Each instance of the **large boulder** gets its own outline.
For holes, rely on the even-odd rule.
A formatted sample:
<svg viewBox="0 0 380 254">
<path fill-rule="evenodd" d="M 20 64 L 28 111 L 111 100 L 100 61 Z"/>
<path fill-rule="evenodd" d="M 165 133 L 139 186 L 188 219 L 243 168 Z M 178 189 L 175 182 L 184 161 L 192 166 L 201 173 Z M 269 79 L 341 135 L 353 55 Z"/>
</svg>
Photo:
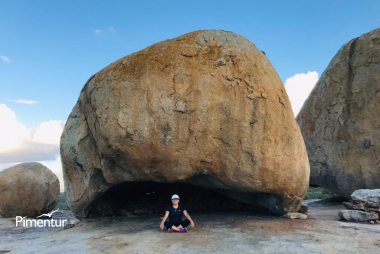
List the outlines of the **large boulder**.
<svg viewBox="0 0 380 254">
<path fill-rule="evenodd" d="M 39 163 L 31 162 L 33 163 L 22 163 L 4 170 L 0 172 L 0 215 L 4 217 L 26 216 L 30 218 L 34 218 L 44 213 L 50 212 L 58 203 L 59 199 L 60 185 L 57 176 L 46 167 Z"/>
<path fill-rule="evenodd" d="M 357 189 L 373 189 L 380 188 L 380 82 L 380 28 L 352 40 L 345 44 L 334 57 L 308 97 L 296 119 L 299 125 L 306 144 L 311 169 L 310 184 L 314 186 L 320 186 L 347 198 Z"/>
<path fill-rule="evenodd" d="M 125 193 L 137 191 L 139 182 L 175 183 L 186 183 L 212 189 L 241 201 L 265 207 L 278 214 L 297 211 L 308 189 L 309 181 L 309 164 L 303 139 L 293 115 L 292 108 L 282 82 L 264 53 L 245 38 L 232 32 L 208 30 L 194 32 L 156 44 L 118 60 L 91 77 L 82 89 L 79 99 L 67 121 L 61 139 L 61 154 L 66 195 L 68 205 L 77 217 L 87 217 L 95 204 L 101 206 L 97 201 L 109 189 L 122 183 L 130 186 Z"/>
</svg>

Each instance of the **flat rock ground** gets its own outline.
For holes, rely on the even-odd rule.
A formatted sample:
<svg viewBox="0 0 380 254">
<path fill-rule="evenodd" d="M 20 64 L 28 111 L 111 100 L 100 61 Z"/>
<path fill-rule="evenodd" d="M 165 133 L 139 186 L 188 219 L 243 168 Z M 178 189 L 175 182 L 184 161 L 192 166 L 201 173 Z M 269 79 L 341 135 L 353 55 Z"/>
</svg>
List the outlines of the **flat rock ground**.
<svg viewBox="0 0 380 254">
<path fill-rule="evenodd" d="M 325 201 L 309 202 L 309 215 L 307 220 L 292 220 L 279 217 L 269 216 L 263 213 L 237 212 L 190 213 L 195 223 L 195 229 L 190 229 L 188 233 L 169 233 L 159 230 L 159 225 L 163 214 L 139 215 L 135 217 L 118 216 L 114 217 L 99 217 L 82 220 L 78 225 L 73 228 L 65 230 L 61 228 L 16 228 L 13 220 L 0 217 L 0 253 L 136 253 L 300 253 L 304 254 L 319 253 L 380 253 L 380 223 L 376 225 L 344 222 L 340 221 L 337 214 L 343 207 L 340 202 Z M 56 216 L 70 216 L 70 212 L 65 212 Z"/>
</svg>

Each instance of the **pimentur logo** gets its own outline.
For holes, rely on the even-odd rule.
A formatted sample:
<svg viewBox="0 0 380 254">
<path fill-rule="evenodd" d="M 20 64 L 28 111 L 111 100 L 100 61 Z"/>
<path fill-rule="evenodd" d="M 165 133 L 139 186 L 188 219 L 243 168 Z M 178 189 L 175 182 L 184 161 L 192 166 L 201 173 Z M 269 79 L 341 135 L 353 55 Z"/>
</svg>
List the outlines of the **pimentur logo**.
<svg viewBox="0 0 380 254">
<path fill-rule="evenodd" d="M 21 222 L 23 227 L 63 227 L 67 224 L 68 220 L 66 219 L 51 219 L 53 214 L 59 210 L 59 207 L 58 209 L 49 213 L 38 216 L 36 218 L 44 217 L 48 217 L 50 219 L 37 219 L 39 220 L 33 219 L 28 219 L 25 217 L 20 216 L 16 216 L 16 227 L 18 227 Z"/>
<path fill-rule="evenodd" d="M 42 214 L 42 215 L 35 217 L 37 218 L 41 218 L 39 217 L 45 216 L 51 218 L 52 214 L 58 211 L 59 209 L 58 207 L 58 209 L 47 214 Z"/>
</svg>

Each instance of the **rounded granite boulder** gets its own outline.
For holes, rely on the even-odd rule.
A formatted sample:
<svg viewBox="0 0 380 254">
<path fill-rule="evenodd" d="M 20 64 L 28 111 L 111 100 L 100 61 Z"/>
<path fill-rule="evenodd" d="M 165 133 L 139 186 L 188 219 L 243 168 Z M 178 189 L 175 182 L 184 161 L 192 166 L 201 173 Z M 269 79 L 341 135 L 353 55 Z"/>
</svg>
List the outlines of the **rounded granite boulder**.
<svg viewBox="0 0 380 254">
<path fill-rule="evenodd" d="M 82 89 L 79 99 L 68 119 L 61 138 L 61 151 L 66 195 L 68 204 L 77 217 L 85 217 L 90 213 L 92 205 L 109 189 L 119 184 L 146 182 L 171 183 L 186 183 L 212 189 L 235 199 L 267 208 L 277 214 L 297 211 L 308 189 L 309 181 L 309 164 L 303 139 L 294 117 L 287 93 L 278 75 L 264 53 L 248 40 L 232 32 L 209 30 L 203 30 L 186 34 L 176 38 L 160 42 L 118 60 L 91 77 Z"/>
<path fill-rule="evenodd" d="M 352 40 L 345 44 L 334 57 L 308 97 L 296 119 L 299 125 L 307 147 L 311 171 L 310 184 L 314 186 L 321 186 L 344 197 L 349 198 L 354 191 L 360 189 L 380 189 L 380 68 L 380 28 Z"/>
<path fill-rule="evenodd" d="M 59 200 L 60 185 L 57 176 L 46 167 L 39 163 L 31 162 L 33 163 L 22 163 L 4 170 L 0 172 L 0 215 L 4 217 L 26 216 L 30 218 L 34 218 L 44 213 L 48 213 L 58 204 Z"/>
</svg>

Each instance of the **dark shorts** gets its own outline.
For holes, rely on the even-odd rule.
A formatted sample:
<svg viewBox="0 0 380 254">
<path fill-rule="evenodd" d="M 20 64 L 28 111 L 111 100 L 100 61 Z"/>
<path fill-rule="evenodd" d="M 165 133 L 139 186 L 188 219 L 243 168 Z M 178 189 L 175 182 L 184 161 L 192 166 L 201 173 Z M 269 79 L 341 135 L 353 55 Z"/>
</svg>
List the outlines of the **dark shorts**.
<svg viewBox="0 0 380 254">
<path fill-rule="evenodd" d="M 177 227 L 177 226 L 182 225 L 182 227 L 187 227 L 190 223 L 191 222 L 187 219 L 177 222 L 175 222 L 165 221 L 164 224 L 167 229 L 171 229 L 171 228 L 173 225 Z"/>
</svg>

